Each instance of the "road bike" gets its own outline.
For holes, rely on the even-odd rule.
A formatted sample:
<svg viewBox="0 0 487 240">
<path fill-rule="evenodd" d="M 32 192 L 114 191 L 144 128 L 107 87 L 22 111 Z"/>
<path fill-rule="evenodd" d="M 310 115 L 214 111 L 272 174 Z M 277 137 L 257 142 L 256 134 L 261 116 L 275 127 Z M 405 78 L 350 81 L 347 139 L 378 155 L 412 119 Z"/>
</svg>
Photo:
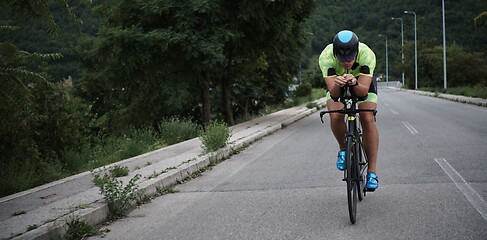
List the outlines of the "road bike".
<svg viewBox="0 0 487 240">
<path fill-rule="evenodd" d="M 348 85 L 345 85 L 342 96 L 337 101 L 344 103 L 344 108 L 340 110 L 326 111 L 320 111 L 320 118 L 323 124 L 323 116 L 327 113 L 338 113 L 346 115 L 347 123 L 347 131 L 345 137 L 346 154 L 345 155 L 345 168 L 343 181 L 345 181 L 347 185 L 347 190 L 348 206 L 350 221 L 354 224 L 356 220 L 357 204 L 358 201 L 362 201 L 368 191 L 373 192 L 374 190 L 365 189 L 366 176 L 366 172 L 368 165 L 367 156 L 362 143 L 362 133 L 358 119 L 358 113 L 363 112 L 374 112 L 374 119 L 377 112 L 375 109 L 358 109 L 357 104 L 359 97 L 355 96 Z"/>
</svg>

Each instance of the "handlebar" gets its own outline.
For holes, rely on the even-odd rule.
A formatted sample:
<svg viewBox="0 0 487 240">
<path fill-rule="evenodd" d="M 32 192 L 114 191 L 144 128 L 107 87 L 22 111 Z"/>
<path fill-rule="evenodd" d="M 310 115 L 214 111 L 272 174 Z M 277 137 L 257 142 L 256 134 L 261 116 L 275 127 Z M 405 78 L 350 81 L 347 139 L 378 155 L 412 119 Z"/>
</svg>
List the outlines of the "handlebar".
<svg viewBox="0 0 487 240">
<path fill-rule="evenodd" d="M 324 111 L 320 112 L 320 118 L 322 122 L 324 124 L 323 117 L 326 113 L 333 113 L 350 114 L 354 114 L 362 112 L 373 112 L 375 117 L 377 113 L 377 110 L 373 109 L 360 109 L 350 108 L 344 107 L 344 108 L 340 110 Z M 338 100 L 333 99 L 334 101 L 339 102 L 346 104 L 347 100 L 351 100 L 353 105 L 354 105 L 359 101 L 359 97 L 356 96 L 353 91 L 350 91 L 351 89 L 349 85 L 345 85 L 344 87 L 343 85 L 343 91 L 342 96 L 339 97 Z M 349 82 L 351 81 L 350 79 Z"/>
<path fill-rule="evenodd" d="M 324 123 L 323 118 L 323 116 L 327 113 L 333 113 L 350 114 L 354 114 L 362 112 L 373 112 L 374 114 L 374 119 L 377 113 L 377 110 L 373 109 L 358 109 L 354 110 L 346 109 L 341 109 L 341 110 L 323 111 L 320 112 L 320 118 L 322 123 Z"/>
</svg>

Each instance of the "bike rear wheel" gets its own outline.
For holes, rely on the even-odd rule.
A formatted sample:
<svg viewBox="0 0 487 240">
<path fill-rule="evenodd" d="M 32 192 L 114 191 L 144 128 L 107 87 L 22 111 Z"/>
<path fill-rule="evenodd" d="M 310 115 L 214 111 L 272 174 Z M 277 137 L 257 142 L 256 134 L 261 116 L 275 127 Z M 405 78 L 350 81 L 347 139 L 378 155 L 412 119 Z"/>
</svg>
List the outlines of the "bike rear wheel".
<svg viewBox="0 0 487 240">
<path fill-rule="evenodd" d="M 354 224 L 356 220 L 356 214 L 358 197 L 357 176 L 357 165 L 355 150 L 353 141 L 353 137 L 347 137 L 346 142 L 347 147 L 346 150 L 346 177 L 345 177 L 347 184 L 347 189 L 348 207 L 349 211 L 350 221 Z"/>
</svg>

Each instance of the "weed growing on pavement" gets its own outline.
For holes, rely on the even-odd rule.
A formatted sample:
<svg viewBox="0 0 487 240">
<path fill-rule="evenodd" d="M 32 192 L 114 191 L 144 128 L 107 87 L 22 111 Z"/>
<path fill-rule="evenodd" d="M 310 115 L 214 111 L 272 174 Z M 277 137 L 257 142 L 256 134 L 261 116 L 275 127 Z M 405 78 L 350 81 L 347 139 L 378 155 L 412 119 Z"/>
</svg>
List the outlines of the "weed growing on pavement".
<svg viewBox="0 0 487 240">
<path fill-rule="evenodd" d="M 207 152 L 212 152 L 226 145 L 231 134 L 230 135 L 230 130 L 228 127 L 226 123 L 217 121 L 209 124 L 205 131 L 201 134 L 200 138 L 203 144 L 202 148 Z"/>
<path fill-rule="evenodd" d="M 80 205 L 79 205 L 75 207 L 74 206 L 74 210 L 79 210 L 84 209 L 91 208 L 93 207 L 87 204 L 82 204 Z"/>
<path fill-rule="evenodd" d="M 149 202 L 152 200 L 152 195 L 148 194 L 146 194 L 142 195 L 138 200 L 137 198 L 137 203 L 135 203 L 139 206 Z"/>
<path fill-rule="evenodd" d="M 25 214 L 28 212 L 24 211 L 17 211 L 13 213 L 12 216 L 16 216 Z"/>
<path fill-rule="evenodd" d="M 180 192 L 176 190 L 172 187 L 156 187 L 156 191 L 160 196 L 172 193 Z"/>
<path fill-rule="evenodd" d="M 129 168 L 126 166 L 115 166 L 109 170 L 110 174 L 115 177 L 119 177 L 128 176 L 129 172 Z"/>
<path fill-rule="evenodd" d="M 30 231 L 38 228 L 38 225 L 36 224 L 32 224 L 34 225 L 30 225 L 27 227 L 27 231 Z"/>
<path fill-rule="evenodd" d="M 318 104 L 314 102 L 310 102 L 308 103 L 307 103 L 306 107 L 309 109 L 318 108 Z"/>
<path fill-rule="evenodd" d="M 89 223 L 78 219 L 74 219 L 67 223 L 68 227 L 68 228 L 64 236 L 64 239 L 72 240 L 85 239 L 86 237 L 93 236 L 97 234 L 97 232 L 93 226 Z"/>
<path fill-rule="evenodd" d="M 136 201 L 139 196 L 139 192 L 138 185 L 135 183 L 140 179 L 141 175 L 139 174 L 135 175 L 124 187 L 123 181 L 117 179 L 110 174 L 106 174 L 100 177 L 100 173 L 95 173 L 93 182 L 100 188 L 100 192 L 104 197 L 107 202 L 110 214 L 110 217 L 115 219 L 120 218 L 124 216 L 128 210 L 134 206 Z"/>
<path fill-rule="evenodd" d="M 147 179 L 151 179 L 159 177 L 160 175 L 167 172 L 167 170 L 163 170 L 159 172 L 154 171 L 153 174 L 150 175 L 145 177 Z"/>
</svg>

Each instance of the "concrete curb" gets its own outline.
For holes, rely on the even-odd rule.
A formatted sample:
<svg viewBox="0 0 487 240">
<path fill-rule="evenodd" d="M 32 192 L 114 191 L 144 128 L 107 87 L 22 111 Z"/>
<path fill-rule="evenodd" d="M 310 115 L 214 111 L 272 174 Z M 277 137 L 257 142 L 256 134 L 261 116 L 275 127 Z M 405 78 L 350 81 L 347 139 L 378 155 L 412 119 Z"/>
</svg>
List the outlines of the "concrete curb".
<svg viewBox="0 0 487 240">
<path fill-rule="evenodd" d="M 436 97 L 452 101 L 470 104 L 476 105 L 484 107 L 487 107 L 487 99 L 469 97 L 456 95 L 439 93 L 428 92 L 424 91 L 414 90 L 404 89 L 396 87 L 388 87 L 399 91 L 403 91 L 425 96 Z"/>
<path fill-rule="evenodd" d="M 144 179 L 139 180 L 139 189 L 142 194 L 154 196 L 157 192 L 159 188 L 171 187 L 176 185 L 191 175 L 210 165 L 211 161 L 219 161 L 232 155 L 235 150 L 242 149 L 266 136 L 271 134 L 317 111 L 317 108 L 309 109 L 304 105 L 284 110 L 268 115 L 270 118 L 274 114 L 279 115 L 286 111 L 297 111 L 287 118 L 279 121 L 268 121 L 266 127 L 262 130 L 253 133 L 246 137 L 243 137 L 214 152 L 203 155 L 184 162 L 175 169 L 171 170 L 156 177 L 148 180 Z M 99 199 L 88 204 L 89 207 L 82 209 L 76 209 L 71 212 L 52 221 L 44 224 L 33 230 L 24 233 L 16 237 L 10 238 L 15 240 L 24 239 L 50 239 L 63 236 L 68 227 L 67 222 L 74 219 L 79 219 L 95 225 L 105 222 L 108 218 L 109 211 L 108 206 L 100 194 Z M 57 185 L 91 173 L 85 172 L 77 175 L 42 186 L 9 196 L 1 201 L 7 201 L 19 196 L 25 195 L 31 192 Z M 318 100 L 314 101 L 320 107 L 325 105 L 325 99 L 323 98 Z M 159 151 L 157 150 L 123 161 L 131 161 L 129 160 Z M 126 177 L 121 178 L 124 182 L 134 176 L 133 173 Z M 104 170 L 106 166 L 98 169 L 98 171 Z M 109 165 L 119 165 L 120 162 Z"/>
</svg>

